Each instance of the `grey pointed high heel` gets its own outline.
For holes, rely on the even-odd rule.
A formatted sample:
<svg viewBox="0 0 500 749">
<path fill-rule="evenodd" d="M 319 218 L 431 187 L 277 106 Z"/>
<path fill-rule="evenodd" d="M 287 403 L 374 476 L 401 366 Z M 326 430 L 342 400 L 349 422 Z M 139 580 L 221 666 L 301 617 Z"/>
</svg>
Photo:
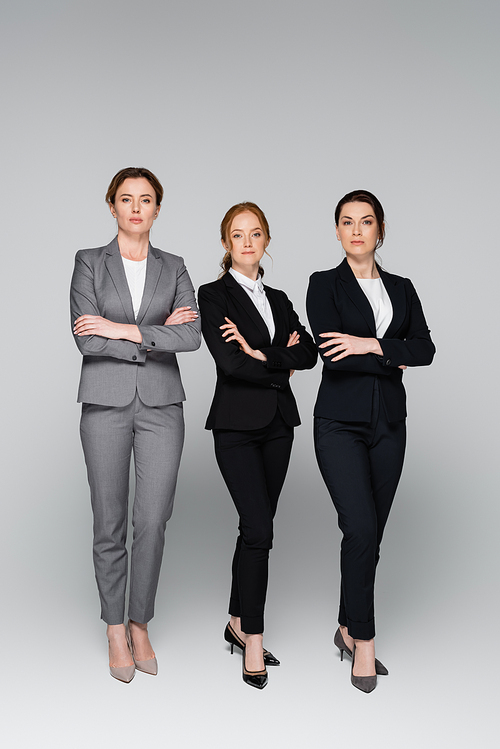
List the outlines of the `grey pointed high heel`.
<svg viewBox="0 0 500 749">
<path fill-rule="evenodd" d="M 136 669 L 144 673 L 151 675 L 156 676 L 158 672 L 158 665 L 157 660 L 155 656 L 153 658 L 145 660 L 138 660 L 135 658 L 132 638 L 129 625 L 127 625 L 126 630 L 127 638 Z"/>
<path fill-rule="evenodd" d="M 114 667 L 110 666 L 110 672 L 111 676 L 120 681 L 127 683 L 131 682 L 135 675 L 135 663 L 130 666 L 124 667 Z"/>
<path fill-rule="evenodd" d="M 355 658 L 356 647 L 357 646 L 353 645 L 352 657 L 351 674 L 351 682 L 353 686 L 362 691 L 366 693 L 370 693 L 374 690 L 377 684 L 377 675 L 373 676 L 355 676 L 353 673 Z"/>
<path fill-rule="evenodd" d="M 341 661 L 343 660 L 343 653 L 346 652 L 348 656 L 352 658 L 352 652 L 347 646 L 344 640 L 341 632 L 339 627 L 335 633 L 333 642 L 337 647 L 340 651 Z M 375 659 L 375 666 L 376 674 L 385 676 L 389 674 L 388 669 L 377 659 Z"/>
<path fill-rule="evenodd" d="M 135 663 L 132 663 L 131 665 L 123 667 L 114 667 L 110 665 L 109 668 L 111 676 L 116 679 L 125 683 L 130 683 L 135 675 Z M 108 650 L 109 653 L 109 647 Z M 131 655 L 132 658 L 132 652 Z"/>
</svg>

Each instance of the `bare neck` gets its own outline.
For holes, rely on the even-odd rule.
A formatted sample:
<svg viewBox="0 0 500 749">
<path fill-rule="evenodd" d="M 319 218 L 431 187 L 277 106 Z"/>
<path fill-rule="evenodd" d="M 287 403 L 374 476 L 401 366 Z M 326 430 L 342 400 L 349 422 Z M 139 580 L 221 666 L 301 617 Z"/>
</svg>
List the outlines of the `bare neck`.
<svg viewBox="0 0 500 749">
<path fill-rule="evenodd" d="M 246 266 L 241 267 L 233 264 L 232 266 L 233 270 L 245 276 L 251 280 L 256 281 L 259 275 L 259 264 L 250 267 Z"/>
<path fill-rule="evenodd" d="M 369 258 L 359 258 L 347 256 L 347 261 L 356 278 L 361 279 L 377 279 L 381 277 L 375 262 L 374 256 L 370 256 Z"/>
<path fill-rule="evenodd" d="M 142 234 L 136 235 L 123 231 L 119 229 L 118 234 L 118 242 L 121 256 L 134 261 L 142 261 L 147 257 L 149 245 L 149 232 Z"/>
</svg>

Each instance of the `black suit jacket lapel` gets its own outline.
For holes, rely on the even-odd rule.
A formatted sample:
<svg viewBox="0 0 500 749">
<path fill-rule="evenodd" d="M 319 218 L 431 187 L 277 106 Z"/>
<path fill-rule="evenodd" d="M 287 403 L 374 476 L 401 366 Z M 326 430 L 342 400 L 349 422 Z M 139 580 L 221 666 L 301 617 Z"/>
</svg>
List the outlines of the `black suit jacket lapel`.
<svg viewBox="0 0 500 749">
<path fill-rule="evenodd" d="M 339 267 L 338 265 L 338 270 L 342 286 L 349 297 L 361 313 L 366 321 L 373 336 L 376 337 L 376 329 L 375 320 L 372 308 L 368 299 L 359 284 L 346 259 L 345 258 Z"/>
<path fill-rule="evenodd" d="M 380 275 L 391 301 L 393 309 L 393 316 L 388 328 L 384 336 L 386 338 L 393 338 L 395 334 L 401 327 L 405 321 L 406 311 L 406 297 L 404 283 L 402 278 L 396 277 L 389 274 L 379 268 Z"/>
<path fill-rule="evenodd" d="M 261 315 L 247 293 L 228 272 L 222 278 L 230 295 L 237 304 L 245 311 L 266 341 L 270 343 L 270 338 L 269 331 Z"/>
<path fill-rule="evenodd" d="M 272 345 L 280 345 L 280 341 L 283 341 L 286 337 L 286 343 L 288 340 L 288 329 L 286 316 L 281 304 L 280 305 L 281 299 L 273 288 L 265 286 L 266 294 L 270 304 L 275 325 L 275 333 L 272 341 Z M 283 343 L 281 345 L 287 345 Z"/>
<path fill-rule="evenodd" d="M 122 304 L 126 318 L 130 324 L 135 324 L 135 318 L 133 308 L 132 300 L 126 276 L 122 259 L 120 254 L 117 237 L 105 248 L 106 255 L 105 260 L 105 264 L 109 274 L 115 286 L 118 295 Z"/>
</svg>

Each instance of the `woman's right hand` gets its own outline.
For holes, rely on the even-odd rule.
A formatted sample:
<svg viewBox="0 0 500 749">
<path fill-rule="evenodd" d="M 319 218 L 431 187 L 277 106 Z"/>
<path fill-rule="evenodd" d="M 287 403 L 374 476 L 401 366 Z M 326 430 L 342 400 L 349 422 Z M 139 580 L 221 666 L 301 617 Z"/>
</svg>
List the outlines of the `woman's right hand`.
<svg viewBox="0 0 500 749">
<path fill-rule="evenodd" d="M 184 307 L 180 307 L 174 310 L 167 318 L 164 325 L 175 325 L 187 323 L 192 322 L 197 319 L 198 315 L 195 311 L 193 311 L 189 305 Z"/>
<path fill-rule="evenodd" d="M 290 347 L 299 343 L 300 337 L 300 335 L 295 331 L 289 335 L 289 339 L 286 347 Z M 291 369 L 290 372 L 290 377 L 292 377 L 295 371 L 295 370 Z"/>
<path fill-rule="evenodd" d="M 267 357 L 259 350 L 253 350 L 248 344 L 245 339 L 240 333 L 236 325 L 227 317 L 225 317 L 226 323 L 219 328 L 224 331 L 222 335 L 225 339 L 226 343 L 235 340 L 239 345 L 242 351 L 253 358 L 263 361 L 267 361 Z"/>
</svg>

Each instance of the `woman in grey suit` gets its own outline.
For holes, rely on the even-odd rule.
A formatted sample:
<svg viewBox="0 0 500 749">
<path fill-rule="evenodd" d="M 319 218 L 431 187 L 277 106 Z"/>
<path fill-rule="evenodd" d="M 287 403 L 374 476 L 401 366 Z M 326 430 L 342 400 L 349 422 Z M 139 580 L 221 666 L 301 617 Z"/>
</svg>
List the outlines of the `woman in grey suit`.
<svg viewBox="0 0 500 749">
<path fill-rule="evenodd" d="M 157 673 L 157 662 L 148 637 L 147 623 L 152 617 L 162 557 L 166 522 L 171 515 L 184 434 L 182 402 L 185 398 L 175 353 L 196 350 L 200 345 L 200 326 L 192 284 L 182 258 L 151 247 L 148 234 L 159 212 L 164 188 L 148 169 L 129 167 L 115 174 L 105 198 L 118 225 L 118 236 L 107 246 L 77 252 L 71 286 L 71 319 L 76 342 L 83 359 L 78 401 L 82 403 L 81 436 L 88 473 L 94 519 L 94 566 L 101 603 L 101 617 L 107 624 L 111 676 L 129 683 L 137 669 L 153 675 Z M 136 484 L 133 512 L 133 539 L 131 553 L 128 625 L 124 624 L 128 563 L 126 545 L 129 472 L 132 449 L 134 453 Z"/>
</svg>

